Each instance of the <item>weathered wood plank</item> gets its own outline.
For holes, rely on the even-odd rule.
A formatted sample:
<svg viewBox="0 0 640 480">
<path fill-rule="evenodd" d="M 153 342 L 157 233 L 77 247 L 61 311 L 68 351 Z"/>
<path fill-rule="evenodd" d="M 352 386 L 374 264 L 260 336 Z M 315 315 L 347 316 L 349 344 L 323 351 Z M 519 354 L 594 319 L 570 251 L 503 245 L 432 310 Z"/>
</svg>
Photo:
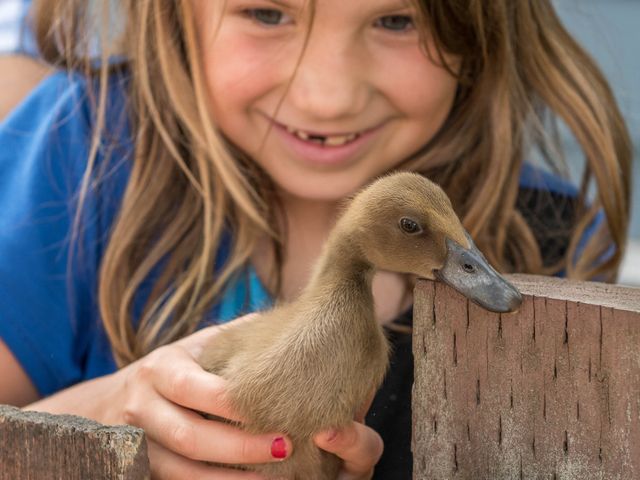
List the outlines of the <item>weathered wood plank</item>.
<svg viewBox="0 0 640 480">
<path fill-rule="evenodd" d="M 420 281 L 415 290 L 414 327 L 415 376 L 413 408 L 414 479 L 542 479 L 571 480 L 580 478 L 599 479 L 621 479 L 640 478 L 640 289 L 593 283 L 515 275 L 511 278 L 524 294 L 524 301 L 518 313 L 501 315 L 484 311 L 442 283 Z"/>
<path fill-rule="evenodd" d="M 103 479 L 136 480 L 150 478 L 146 441 L 143 430 L 128 426 L 106 426 L 85 418 L 68 415 L 53 415 L 48 413 L 23 411 L 12 406 L 0 405 L 0 480 L 24 480 L 57 479 L 72 480 Z"/>
</svg>

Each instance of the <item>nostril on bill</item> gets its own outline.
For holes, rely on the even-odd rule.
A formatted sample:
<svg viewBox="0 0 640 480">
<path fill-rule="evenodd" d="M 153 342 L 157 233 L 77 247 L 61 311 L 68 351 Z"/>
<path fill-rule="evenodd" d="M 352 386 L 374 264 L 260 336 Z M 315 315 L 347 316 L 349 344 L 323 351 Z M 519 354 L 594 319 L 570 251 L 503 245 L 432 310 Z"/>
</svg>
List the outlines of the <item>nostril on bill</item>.
<svg viewBox="0 0 640 480">
<path fill-rule="evenodd" d="M 464 263 L 462 266 L 463 270 L 468 273 L 475 273 L 475 269 L 473 265 L 468 263 Z"/>
</svg>

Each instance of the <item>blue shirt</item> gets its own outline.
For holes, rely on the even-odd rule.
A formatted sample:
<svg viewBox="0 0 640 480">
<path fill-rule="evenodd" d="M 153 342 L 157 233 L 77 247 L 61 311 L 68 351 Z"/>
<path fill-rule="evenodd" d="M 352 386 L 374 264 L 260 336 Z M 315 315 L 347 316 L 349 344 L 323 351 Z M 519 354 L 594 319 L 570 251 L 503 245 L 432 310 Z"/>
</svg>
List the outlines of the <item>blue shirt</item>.
<svg viewBox="0 0 640 480">
<path fill-rule="evenodd" d="M 47 395 L 83 380 L 113 372 L 116 368 L 100 318 L 96 300 L 98 266 L 128 178 L 132 149 L 126 115 L 125 96 L 126 77 L 116 77 L 111 81 L 106 121 L 108 131 L 117 138 L 109 164 L 104 164 L 102 156 L 98 155 L 96 169 L 104 172 L 104 180 L 96 191 L 89 191 L 80 224 L 77 246 L 69 250 L 78 194 L 90 147 L 93 117 L 87 94 L 87 83 L 83 77 L 58 73 L 46 79 L 0 126 L 0 272 L 0 335 L 33 381 L 40 394 Z M 209 316 L 219 321 L 226 321 L 243 313 L 269 306 L 269 296 L 252 270 L 228 289 L 222 301 Z"/>
<path fill-rule="evenodd" d="M 89 86 L 86 79 L 75 74 L 56 73 L 43 81 L 31 94 L 0 126 L 0 275 L 0 335 L 28 374 L 41 395 L 47 395 L 81 381 L 113 372 L 116 368 L 100 318 L 96 299 L 98 268 L 128 177 L 133 148 L 126 112 L 126 75 L 114 75 L 109 83 L 106 129 L 115 140 L 109 162 L 105 161 L 99 151 L 95 170 L 102 172 L 104 180 L 97 189 L 89 190 L 74 248 L 69 249 L 78 193 L 90 148 L 93 117 L 87 94 Z M 207 317 L 222 323 L 241 314 L 270 306 L 271 299 L 251 268 L 230 286 L 221 301 Z M 523 169 L 523 183 L 567 193 L 568 185 L 530 167 Z M 228 252 L 223 247 L 217 256 L 222 260 Z"/>
</svg>

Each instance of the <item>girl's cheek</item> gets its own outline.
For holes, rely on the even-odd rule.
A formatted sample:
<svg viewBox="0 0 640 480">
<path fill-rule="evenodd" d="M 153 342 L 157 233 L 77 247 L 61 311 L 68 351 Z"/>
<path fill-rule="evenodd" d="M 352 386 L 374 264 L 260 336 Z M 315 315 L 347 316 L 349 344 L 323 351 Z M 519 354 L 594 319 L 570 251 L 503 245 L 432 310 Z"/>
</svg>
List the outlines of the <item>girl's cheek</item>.
<svg viewBox="0 0 640 480">
<path fill-rule="evenodd" d="M 432 112 L 436 114 L 444 110 L 448 112 L 454 99 L 458 81 L 444 68 L 434 63 L 418 48 L 414 48 L 396 51 L 394 56 L 387 52 L 380 52 L 380 56 L 377 60 L 377 70 L 380 74 L 380 85 L 387 85 L 380 89 L 388 92 L 389 96 L 393 98 L 395 105 L 407 113 L 414 112 L 418 114 Z M 386 64 L 386 68 L 381 67 Z"/>
<path fill-rule="evenodd" d="M 292 73 L 295 67 L 291 59 L 285 50 L 267 42 L 261 42 L 255 38 L 240 38 L 236 37 L 227 39 L 219 37 L 206 53 L 204 63 L 211 87 L 227 95 L 234 92 L 246 93 L 276 86 L 286 80 Z"/>
</svg>

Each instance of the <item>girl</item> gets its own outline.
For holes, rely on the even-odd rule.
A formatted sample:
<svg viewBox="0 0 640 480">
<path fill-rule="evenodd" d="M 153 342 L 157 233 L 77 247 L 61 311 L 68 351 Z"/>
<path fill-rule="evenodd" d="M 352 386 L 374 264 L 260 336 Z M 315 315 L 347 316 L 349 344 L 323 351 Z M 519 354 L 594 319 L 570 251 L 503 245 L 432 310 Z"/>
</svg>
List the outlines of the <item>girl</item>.
<svg viewBox="0 0 640 480">
<path fill-rule="evenodd" d="M 225 380 L 202 371 L 195 361 L 204 343 L 228 320 L 297 296 L 344 199 L 377 176 L 393 169 L 416 170 L 442 184 L 484 255 L 502 270 L 614 280 L 625 241 L 629 207 L 630 148 L 627 133 L 608 86 L 594 64 L 565 31 L 547 0 L 374 0 L 347 2 L 340 0 L 129 0 L 96 2 L 43 0 L 36 6 L 36 30 L 44 57 L 63 71 L 49 77 L 2 125 L 0 163 L 0 338 L 0 401 L 33 409 L 80 414 L 108 424 L 129 423 L 146 429 L 153 475 L 158 478 L 257 478 L 253 475 L 206 464 L 280 461 L 296 447 L 280 433 L 252 436 L 226 424 L 204 419 L 193 410 L 240 421 L 225 401 Z M 318 432 L 316 444 L 344 459 L 344 479 L 370 478 L 377 462 L 376 478 L 410 478 L 410 391 L 412 380 L 410 337 L 402 332 L 410 321 L 411 289 L 408 279 L 379 271 L 373 286 L 379 320 L 388 327 L 395 351 L 389 376 L 371 405 L 365 426 L 362 415 L 343 431 Z M 555 134 L 558 121 L 566 123 L 583 148 L 586 166 L 578 189 L 562 178 L 562 150 Z"/>
</svg>

